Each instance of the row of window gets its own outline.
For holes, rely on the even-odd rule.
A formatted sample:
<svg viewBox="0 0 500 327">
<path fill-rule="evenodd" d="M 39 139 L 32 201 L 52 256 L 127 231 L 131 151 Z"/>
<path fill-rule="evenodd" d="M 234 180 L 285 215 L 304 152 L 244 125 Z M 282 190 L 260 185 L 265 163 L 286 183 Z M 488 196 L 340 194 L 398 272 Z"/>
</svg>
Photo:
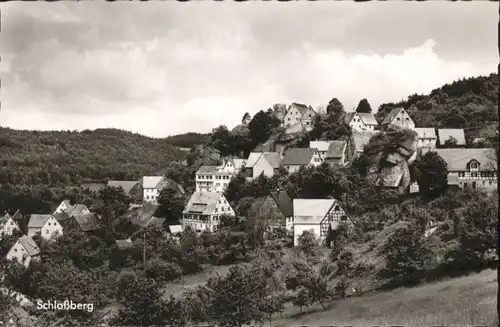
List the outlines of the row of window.
<svg viewBox="0 0 500 327">
<path fill-rule="evenodd" d="M 149 196 L 151 195 L 147 195 L 145 196 L 146 200 L 156 200 L 157 196 L 152 196 L 154 195 Z"/>
<path fill-rule="evenodd" d="M 488 171 L 486 172 L 480 172 L 479 175 L 481 177 L 489 177 L 491 178 L 496 176 L 495 172 Z M 472 177 L 478 177 L 478 172 L 471 172 L 470 175 Z M 465 177 L 465 172 L 459 172 L 458 175 L 458 177 Z M 472 166 L 472 165 L 476 163 L 471 163 L 471 168 L 471 169 L 475 169 Z M 477 170 L 477 165 L 476 168 Z"/>
<path fill-rule="evenodd" d="M 210 180 L 214 179 L 214 175 L 197 175 L 197 178 L 200 179 L 208 179 Z M 228 175 L 215 175 L 215 179 L 219 179 L 228 180 L 232 177 Z"/>
</svg>

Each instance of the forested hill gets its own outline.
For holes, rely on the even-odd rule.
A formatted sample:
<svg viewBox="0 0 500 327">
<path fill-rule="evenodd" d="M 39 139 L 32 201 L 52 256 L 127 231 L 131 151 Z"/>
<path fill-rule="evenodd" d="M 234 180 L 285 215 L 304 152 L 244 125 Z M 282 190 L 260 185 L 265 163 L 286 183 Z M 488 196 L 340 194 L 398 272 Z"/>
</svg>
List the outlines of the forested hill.
<svg viewBox="0 0 500 327">
<path fill-rule="evenodd" d="M 499 82 L 498 73 L 486 76 L 473 77 L 456 81 L 433 90 L 427 95 L 413 94 L 403 101 L 396 103 L 385 103 L 380 106 L 376 116 L 380 123 L 391 109 L 398 107 L 405 108 L 414 121 L 417 127 L 464 128 L 468 138 L 491 136 L 498 128 L 498 102 Z"/>
<path fill-rule="evenodd" d="M 30 185 L 43 184 L 51 186 L 74 185 L 90 180 L 116 179 L 121 180 L 138 179 L 142 176 L 155 173 L 164 169 L 171 161 L 181 159 L 185 156 L 183 152 L 163 139 L 150 138 L 139 134 L 116 129 L 108 129 L 86 130 L 81 132 L 59 131 L 38 131 L 16 130 L 0 127 L 0 184 Z"/>
<path fill-rule="evenodd" d="M 205 143 L 205 142 L 209 136 L 209 134 L 205 134 L 197 133 L 189 132 L 191 133 L 180 134 L 167 137 L 166 140 L 169 143 L 175 146 L 185 148 L 191 148 Z"/>
</svg>

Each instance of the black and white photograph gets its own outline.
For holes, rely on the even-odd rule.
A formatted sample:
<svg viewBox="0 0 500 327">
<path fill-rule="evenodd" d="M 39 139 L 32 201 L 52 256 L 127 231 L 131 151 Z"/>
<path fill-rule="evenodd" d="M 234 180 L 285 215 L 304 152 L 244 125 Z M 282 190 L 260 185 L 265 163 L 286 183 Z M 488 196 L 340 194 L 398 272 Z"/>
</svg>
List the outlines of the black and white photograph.
<svg viewBox="0 0 500 327">
<path fill-rule="evenodd" d="M 362 327 L 499 327 L 498 213 L 499 97 L 499 5 L 497 1 L 191 1 L 11 1 L 0 4 L 0 327 L 130 326 L 295 327 L 341 326 Z"/>
</svg>

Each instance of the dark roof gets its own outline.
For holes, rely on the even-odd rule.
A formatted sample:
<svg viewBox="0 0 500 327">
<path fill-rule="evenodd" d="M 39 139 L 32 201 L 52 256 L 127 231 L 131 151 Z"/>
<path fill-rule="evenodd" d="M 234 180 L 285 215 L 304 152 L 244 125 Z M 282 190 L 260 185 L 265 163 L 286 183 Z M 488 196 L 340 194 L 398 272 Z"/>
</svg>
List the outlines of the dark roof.
<svg viewBox="0 0 500 327">
<path fill-rule="evenodd" d="M 65 223 L 71 218 L 67 212 L 61 212 L 53 215 L 56 220 L 57 220 L 63 227 Z"/>
<path fill-rule="evenodd" d="M 400 108 L 395 108 L 390 111 L 385 117 L 381 124 L 386 125 L 386 124 L 390 124 L 393 120 L 399 113 L 401 110 L 405 110 L 403 108 L 399 107 Z"/>
<path fill-rule="evenodd" d="M 284 216 L 289 217 L 293 216 L 293 201 L 289 196 L 286 191 L 282 190 L 280 190 L 276 192 L 271 192 L 271 197 L 273 198 L 281 212 Z"/>
<path fill-rule="evenodd" d="M 313 156 L 315 152 L 315 149 L 305 148 L 291 148 L 287 150 L 283 159 L 283 165 L 306 165 L 310 163 Z"/>
<path fill-rule="evenodd" d="M 494 171 L 497 169 L 496 164 L 496 154 L 494 148 L 468 148 L 464 149 L 456 148 L 451 148 L 447 149 L 436 149 L 437 154 L 446 162 L 448 171 L 464 171 L 468 170 L 468 164 L 473 160 L 479 161 L 479 171 Z"/>
<path fill-rule="evenodd" d="M 278 153 L 272 152 L 263 152 L 262 155 L 269 163 L 272 167 L 276 169 L 280 167 L 281 165 L 281 159 Z"/>
<path fill-rule="evenodd" d="M 297 103 L 293 102 L 291 106 L 295 107 L 300 113 L 302 116 L 308 109 L 308 107 L 304 104 Z"/>
<path fill-rule="evenodd" d="M 84 232 L 96 230 L 100 228 L 99 219 L 96 213 L 91 213 L 89 214 L 78 214 L 73 216 L 73 217 L 77 223 Z"/>
<path fill-rule="evenodd" d="M 107 187 L 108 186 L 117 188 L 122 187 L 126 194 L 129 195 L 131 190 L 138 184 L 140 184 L 140 182 L 138 181 L 108 181 Z"/>
<path fill-rule="evenodd" d="M 344 152 L 346 147 L 346 142 L 344 141 L 331 141 L 326 156 L 326 158 L 341 158 L 344 156 Z"/>
<path fill-rule="evenodd" d="M 115 242 L 116 244 L 119 249 L 125 249 L 129 248 L 133 246 L 133 242 L 132 241 L 129 237 L 128 239 L 115 240 Z"/>
</svg>

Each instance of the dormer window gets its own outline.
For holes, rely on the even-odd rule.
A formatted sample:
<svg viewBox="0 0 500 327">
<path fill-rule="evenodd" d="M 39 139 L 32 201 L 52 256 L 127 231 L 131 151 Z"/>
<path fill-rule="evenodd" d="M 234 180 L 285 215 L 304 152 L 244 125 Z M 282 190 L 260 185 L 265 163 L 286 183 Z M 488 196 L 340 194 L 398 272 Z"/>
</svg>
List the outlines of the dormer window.
<svg viewBox="0 0 500 327">
<path fill-rule="evenodd" d="M 469 169 L 472 170 L 478 170 L 479 166 L 479 164 L 476 160 L 472 160 L 469 164 Z"/>
</svg>

